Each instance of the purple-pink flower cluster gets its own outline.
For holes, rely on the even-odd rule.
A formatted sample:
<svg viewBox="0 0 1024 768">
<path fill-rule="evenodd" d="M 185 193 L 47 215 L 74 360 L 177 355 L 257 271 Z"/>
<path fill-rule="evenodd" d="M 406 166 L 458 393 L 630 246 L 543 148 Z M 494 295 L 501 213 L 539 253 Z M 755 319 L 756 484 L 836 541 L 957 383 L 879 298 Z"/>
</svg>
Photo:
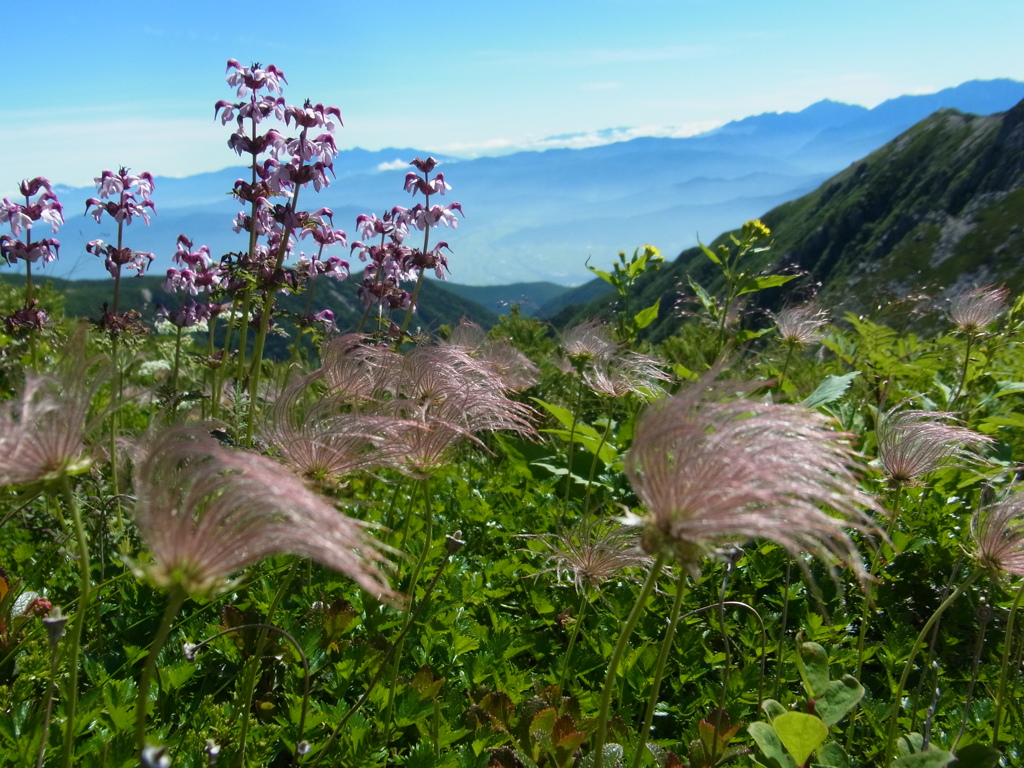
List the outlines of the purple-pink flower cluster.
<svg viewBox="0 0 1024 768">
<path fill-rule="evenodd" d="M 460 202 L 430 205 L 430 197 L 444 194 L 451 189 L 442 172 L 430 176 L 438 163 L 432 156 L 424 160 L 417 158 L 410 162 L 420 173 L 410 171 L 406 176 L 404 188 L 413 195 L 422 194 L 426 201 L 409 208 L 395 206 L 380 219 L 374 214 L 361 214 L 356 221 L 362 240 L 353 243 L 351 247 L 367 265 L 364 270 L 364 280 L 358 292 L 365 307 L 378 306 L 392 310 L 409 306 L 411 295 L 399 287 L 401 282 L 415 280 L 424 270 L 432 270 L 438 279 L 445 279 L 449 265 L 444 250 L 451 251 L 448 242 L 440 241 L 429 249 L 429 229 L 443 225 L 455 229 L 459 223 L 455 211 L 464 216 Z M 403 244 L 412 229 L 424 232 L 423 248 L 412 248 Z M 379 243 L 368 244 L 369 239 L 378 237 Z"/>
<path fill-rule="evenodd" d="M 222 266 L 212 260 L 209 248 L 204 245 L 193 251 L 193 241 L 182 234 L 177 237 L 177 249 L 172 258 L 182 269 L 168 268 L 163 287 L 165 292 L 177 294 L 180 298 L 178 310 L 170 310 L 159 304 L 157 308 L 157 318 L 167 320 L 179 328 L 192 327 L 219 315 L 224 310 L 224 305 L 198 302 L 191 297 L 203 292 L 211 292 L 226 284 L 226 273 Z"/>
<path fill-rule="evenodd" d="M 118 244 L 108 244 L 100 239 L 94 239 L 87 244 L 86 251 L 104 259 L 105 267 L 116 281 L 120 279 L 122 269 L 134 271 L 140 278 L 154 258 L 152 253 L 136 251 L 122 245 L 122 230 L 125 225 L 130 225 L 135 217 L 142 218 L 146 224 L 150 224 L 149 211 L 155 212 L 155 205 L 150 197 L 154 188 L 154 179 L 148 171 L 135 175 L 129 173 L 127 168 L 121 167 L 116 174 L 108 170 L 102 171 L 101 176 L 95 178 L 99 197 L 86 199 L 86 213 L 92 215 L 98 224 L 105 212 L 118 223 Z"/>
<path fill-rule="evenodd" d="M 19 191 L 24 197 L 24 203 L 15 203 L 5 197 L 0 205 L 0 222 L 7 223 L 11 230 L 11 235 L 0 235 L 0 254 L 11 266 L 19 260 L 34 264 L 41 260 L 44 264 L 57 258 L 60 242 L 53 238 L 44 238 L 33 242 L 30 234 L 36 221 L 42 221 L 50 225 L 54 235 L 64 222 L 61 204 L 52 190 L 49 180 L 44 177 L 37 177 L 30 180 L 23 180 L 19 186 Z M 27 234 L 24 240 L 20 239 L 23 232 Z"/>
</svg>

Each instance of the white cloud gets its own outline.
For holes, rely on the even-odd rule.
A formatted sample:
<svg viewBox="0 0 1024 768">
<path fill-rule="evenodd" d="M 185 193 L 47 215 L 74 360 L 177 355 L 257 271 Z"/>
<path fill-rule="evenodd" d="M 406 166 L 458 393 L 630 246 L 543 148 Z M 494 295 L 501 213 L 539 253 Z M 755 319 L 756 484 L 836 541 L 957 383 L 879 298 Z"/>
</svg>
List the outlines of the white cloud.
<svg viewBox="0 0 1024 768">
<path fill-rule="evenodd" d="M 527 137 L 517 140 L 500 138 L 476 143 L 457 143 L 444 145 L 440 148 L 443 152 L 466 158 L 508 154 L 521 151 L 541 151 L 549 149 L 583 149 L 645 137 L 684 138 L 707 132 L 721 126 L 723 121 L 706 120 L 671 126 L 647 126 L 625 127 L 537 138 Z"/>
<path fill-rule="evenodd" d="M 376 168 L 377 172 L 399 170 L 407 168 L 409 164 L 408 160 L 396 159 L 392 161 L 380 163 Z"/>
</svg>

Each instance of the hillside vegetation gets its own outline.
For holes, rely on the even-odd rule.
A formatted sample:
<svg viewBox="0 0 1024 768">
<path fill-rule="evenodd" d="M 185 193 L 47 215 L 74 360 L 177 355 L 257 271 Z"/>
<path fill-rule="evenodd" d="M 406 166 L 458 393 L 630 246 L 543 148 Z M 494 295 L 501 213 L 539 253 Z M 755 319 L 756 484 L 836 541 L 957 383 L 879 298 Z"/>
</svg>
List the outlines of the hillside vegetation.
<svg viewBox="0 0 1024 768">
<path fill-rule="evenodd" d="M 970 284 L 1004 283 L 1015 292 L 1024 287 L 1020 256 L 1024 242 L 1024 101 L 1011 111 L 986 117 L 942 109 L 806 195 L 771 210 L 761 217 L 775 236 L 765 268 L 787 268 L 806 273 L 784 290 L 768 293 L 766 300 L 776 305 L 815 294 L 829 308 L 862 312 L 877 309 L 923 294 L 933 297 L 947 296 Z M 669 267 L 644 277 L 638 302 L 646 307 L 662 296 L 660 317 L 650 330 L 654 338 L 665 338 L 679 323 L 679 310 L 693 294 L 687 276 L 701 283 L 714 280 L 713 266 L 698 248 L 685 249 Z M 612 306 L 607 291 L 603 298 L 555 314 L 556 324 L 584 317 L 607 316 Z M 577 289 L 595 291 L 605 285 L 598 280 Z M 728 240 L 728 232 L 712 242 L 713 247 Z"/>
</svg>

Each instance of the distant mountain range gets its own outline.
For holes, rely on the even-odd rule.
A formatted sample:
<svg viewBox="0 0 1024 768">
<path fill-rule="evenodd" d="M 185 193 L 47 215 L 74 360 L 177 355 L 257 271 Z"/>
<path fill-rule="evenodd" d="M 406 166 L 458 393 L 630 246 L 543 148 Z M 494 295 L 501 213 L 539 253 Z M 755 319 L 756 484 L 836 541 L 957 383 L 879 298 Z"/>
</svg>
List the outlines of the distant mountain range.
<svg viewBox="0 0 1024 768">
<path fill-rule="evenodd" d="M 838 314 L 845 310 L 876 314 L 914 305 L 919 294 L 939 300 L 967 287 L 1003 283 L 1017 295 L 1024 291 L 1024 101 L 1004 113 L 982 116 L 941 109 L 804 196 L 762 214 L 775 238 L 771 251 L 776 269 L 792 266 L 807 274 L 774 297 L 776 303 L 816 288 L 821 304 Z M 697 248 L 690 248 L 662 270 L 645 276 L 635 306 L 646 306 L 661 298 L 663 311 L 650 330 L 654 340 L 670 335 L 681 322 L 671 307 L 689 292 L 687 275 L 712 287 L 717 271 Z M 593 292 L 607 287 L 599 280 L 561 295 L 560 304 L 578 304 L 562 312 L 561 323 L 609 314 L 614 297 L 592 300 Z M 727 233 L 715 241 L 727 241 Z"/>
<path fill-rule="evenodd" d="M 618 253 L 650 242 L 670 256 L 695 243 L 698 232 L 705 240 L 817 188 L 823 181 L 943 107 L 985 115 L 1006 110 L 1024 98 L 1024 83 L 1008 80 L 972 81 L 931 95 L 902 96 L 869 109 L 824 100 L 798 113 L 765 114 L 730 123 L 711 132 L 684 139 L 643 138 L 581 150 L 551 150 L 469 160 L 444 159 L 444 173 L 453 187 L 449 199 L 461 201 L 467 216 L 458 229 L 439 234 L 452 245 L 452 280 L 467 286 L 549 282 L 569 286 L 587 280 L 586 262 L 606 268 Z M 245 170 L 237 167 L 181 179 L 157 178 L 154 196 L 158 212 L 149 228 L 135 224 L 125 233 L 128 246 L 157 254 L 154 272 L 160 274 L 168 267 L 178 233 L 210 246 L 215 254 L 242 249 L 244 238 L 230 231 L 231 222 L 239 207 L 227 192 Z M 354 235 L 355 216 L 411 203 L 402 186 L 406 161 L 426 153 L 413 149 L 390 149 L 373 152 L 357 149 L 343 151 L 335 163 L 338 177 L 323 194 L 303 193 L 309 207 L 329 206 L 335 211 L 335 225 Z M 63 244 L 60 261 L 47 266 L 44 275 L 81 279 L 105 276 L 100 260 L 84 252 L 84 243 L 95 238 L 114 240 L 113 227 L 84 216 L 84 199 L 95 194 L 93 188 L 58 188 L 68 222 L 58 235 Z M 527 299 L 537 306 L 557 298 L 547 292 Z M 518 295 L 495 298 L 497 303 L 522 300 Z"/>
</svg>

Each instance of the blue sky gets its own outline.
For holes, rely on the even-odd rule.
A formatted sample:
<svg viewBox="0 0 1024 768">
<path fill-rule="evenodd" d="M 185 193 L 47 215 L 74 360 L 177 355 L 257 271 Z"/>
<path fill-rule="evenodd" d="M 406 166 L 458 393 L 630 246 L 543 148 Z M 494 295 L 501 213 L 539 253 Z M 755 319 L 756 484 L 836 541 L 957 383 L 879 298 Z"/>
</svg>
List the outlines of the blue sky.
<svg viewBox="0 0 1024 768">
<path fill-rule="evenodd" d="M 824 98 L 870 106 L 901 94 L 933 92 L 971 79 L 1024 78 L 1019 36 L 1024 26 L 1024 1 L 1004 0 L 957 1 L 879 0 L 547 0 L 357 3 L 346 0 L 291 6 L 255 0 L 244 4 L 209 1 L 72 3 L 59 0 L 45 5 L 12 2 L 5 12 L 5 73 L 0 121 L 0 192 L 13 190 L 19 179 L 43 174 L 56 183 L 85 185 L 104 168 L 125 166 L 166 176 L 183 176 L 238 164 L 225 142 L 230 131 L 213 119 L 213 103 L 233 95 L 223 79 L 226 59 L 276 64 L 287 75 L 286 99 L 299 103 L 306 98 L 340 107 L 346 123 L 338 138 L 340 148 L 412 147 L 469 157 L 545 146 L 579 146 L 608 139 L 595 134 L 613 127 L 612 136 L 693 134 L 730 120 L 769 111 L 796 111 Z"/>
</svg>

